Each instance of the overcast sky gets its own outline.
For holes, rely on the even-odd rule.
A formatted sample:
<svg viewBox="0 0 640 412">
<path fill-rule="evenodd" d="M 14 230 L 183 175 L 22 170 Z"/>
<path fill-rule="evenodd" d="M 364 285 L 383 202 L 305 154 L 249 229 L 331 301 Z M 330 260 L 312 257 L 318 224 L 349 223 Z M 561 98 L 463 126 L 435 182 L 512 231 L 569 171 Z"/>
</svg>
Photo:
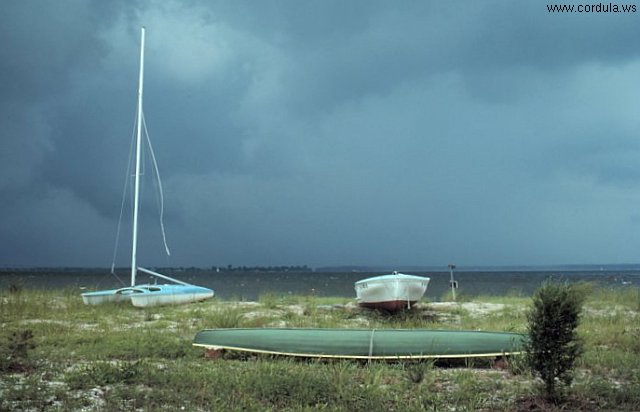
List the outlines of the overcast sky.
<svg viewBox="0 0 640 412">
<path fill-rule="evenodd" d="M 144 111 L 165 188 L 165 225 L 172 256 L 163 257 L 153 183 L 145 184 L 139 262 L 148 265 L 195 266 L 230 265 L 447 265 L 495 265 L 640 262 L 640 10 L 635 13 L 548 13 L 545 1 L 100 1 L 11 1 L 0 1 L 0 266 L 110 266 L 134 124 L 141 25 L 147 28 Z M 129 258 L 131 208 L 127 202 L 117 263 L 125 267 Z"/>
</svg>

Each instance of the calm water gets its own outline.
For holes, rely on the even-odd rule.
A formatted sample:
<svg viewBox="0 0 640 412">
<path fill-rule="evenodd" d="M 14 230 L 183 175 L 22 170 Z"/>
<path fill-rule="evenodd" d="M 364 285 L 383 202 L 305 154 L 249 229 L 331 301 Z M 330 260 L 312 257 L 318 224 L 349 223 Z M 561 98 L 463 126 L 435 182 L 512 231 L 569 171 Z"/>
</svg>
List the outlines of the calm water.
<svg viewBox="0 0 640 412">
<path fill-rule="evenodd" d="M 355 281 L 368 277 L 383 274 L 384 272 L 371 273 L 359 272 L 334 273 L 312 272 L 225 272 L 200 271 L 196 272 L 170 272 L 164 273 L 181 280 L 214 289 L 217 297 L 223 299 L 256 300 L 259 295 L 270 292 L 279 295 L 289 294 L 346 297 L 355 297 L 353 285 Z M 587 281 L 596 283 L 600 287 L 640 287 L 640 271 L 606 271 L 535 271 L 455 272 L 454 276 L 459 283 L 458 293 L 472 296 L 481 295 L 501 295 L 513 292 L 530 296 L 543 281 L 550 278 L 571 282 Z M 0 271 L 0 289 L 6 289 L 12 284 L 18 284 L 25 288 L 41 289 L 50 288 L 77 288 L 79 292 L 87 290 L 115 288 L 121 286 L 117 279 L 105 270 L 69 270 L 65 271 Z M 429 300 L 438 301 L 448 289 L 449 272 L 409 272 L 412 274 L 431 277 L 431 282 L 425 295 Z M 128 282 L 128 273 L 124 272 L 117 274 L 124 282 Z M 139 282 L 149 282 L 148 276 L 139 276 Z"/>
</svg>

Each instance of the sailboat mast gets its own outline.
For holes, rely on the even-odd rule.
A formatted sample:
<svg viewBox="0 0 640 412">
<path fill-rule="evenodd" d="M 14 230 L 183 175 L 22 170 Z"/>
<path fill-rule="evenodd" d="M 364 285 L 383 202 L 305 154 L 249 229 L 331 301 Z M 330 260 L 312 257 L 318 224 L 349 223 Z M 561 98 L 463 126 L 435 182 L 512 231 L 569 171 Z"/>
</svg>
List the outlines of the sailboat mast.
<svg viewBox="0 0 640 412">
<path fill-rule="evenodd" d="M 132 240 L 131 275 L 131 286 L 135 286 L 136 282 L 137 267 L 136 256 L 137 252 L 138 230 L 139 197 L 140 175 L 141 147 L 141 142 L 143 114 L 142 110 L 143 104 L 143 85 L 144 63 L 145 32 L 145 28 L 141 27 L 141 34 L 140 62 L 139 77 L 138 99 L 137 118 L 136 154 L 135 172 L 134 195 L 133 227 Z"/>
</svg>

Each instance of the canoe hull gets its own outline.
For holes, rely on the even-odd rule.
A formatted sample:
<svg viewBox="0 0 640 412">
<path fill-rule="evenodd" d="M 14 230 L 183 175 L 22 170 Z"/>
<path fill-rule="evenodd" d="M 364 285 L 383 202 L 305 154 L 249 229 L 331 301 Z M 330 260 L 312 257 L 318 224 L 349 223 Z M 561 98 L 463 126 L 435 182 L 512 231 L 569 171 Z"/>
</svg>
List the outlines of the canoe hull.
<svg viewBox="0 0 640 412">
<path fill-rule="evenodd" d="M 257 328 L 255 329 L 214 329 L 201 331 L 194 338 L 193 345 L 213 349 L 225 349 L 249 352 L 305 357 L 357 359 L 389 359 L 453 358 L 470 357 L 493 357 L 521 353 L 524 335 L 514 333 L 412 329 L 297 329 L 275 328 Z"/>
</svg>

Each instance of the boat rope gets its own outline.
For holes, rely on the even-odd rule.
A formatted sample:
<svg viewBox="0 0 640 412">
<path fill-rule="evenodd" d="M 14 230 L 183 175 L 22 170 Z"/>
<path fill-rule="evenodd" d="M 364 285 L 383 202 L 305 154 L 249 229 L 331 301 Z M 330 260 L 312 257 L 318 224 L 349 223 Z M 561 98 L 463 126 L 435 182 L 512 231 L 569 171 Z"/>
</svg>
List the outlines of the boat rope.
<svg viewBox="0 0 640 412">
<path fill-rule="evenodd" d="M 373 352 L 373 348 L 374 334 L 376 330 L 377 329 L 372 329 L 370 337 L 369 350 L 369 361 L 370 363 Z"/>
<path fill-rule="evenodd" d="M 165 230 L 164 225 L 164 200 L 162 184 L 160 176 L 156 158 L 153 149 L 149 135 L 144 117 L 144 114 L 142 114 L 142 122 L 144 129 L 146 138 L 151 156 L 155 172 L 155 175 L 157 179 L 158 189 L 160 200 L 160 225 L 163 241 L 164 246 L 167 256 L 170 256 L 170 251 L 167 242 Z"/>
<path fill-rule="evenodd" d="M 113 253 L 111 267 L 111 272 L 122 285 L 127 285 L 115 274 L 115 262 L 116 262 L 120 236 L 123 216 L 125 207 L 127 190 L 129 185 L 130 174 L 132 161 L 134 148 L 136 124 L 136 120 L 134 122 L 131 141 L 130 146 L 129 156 L 123 189 L 121 200 L 121 207 L 117 227 Z"/>
</svg>

